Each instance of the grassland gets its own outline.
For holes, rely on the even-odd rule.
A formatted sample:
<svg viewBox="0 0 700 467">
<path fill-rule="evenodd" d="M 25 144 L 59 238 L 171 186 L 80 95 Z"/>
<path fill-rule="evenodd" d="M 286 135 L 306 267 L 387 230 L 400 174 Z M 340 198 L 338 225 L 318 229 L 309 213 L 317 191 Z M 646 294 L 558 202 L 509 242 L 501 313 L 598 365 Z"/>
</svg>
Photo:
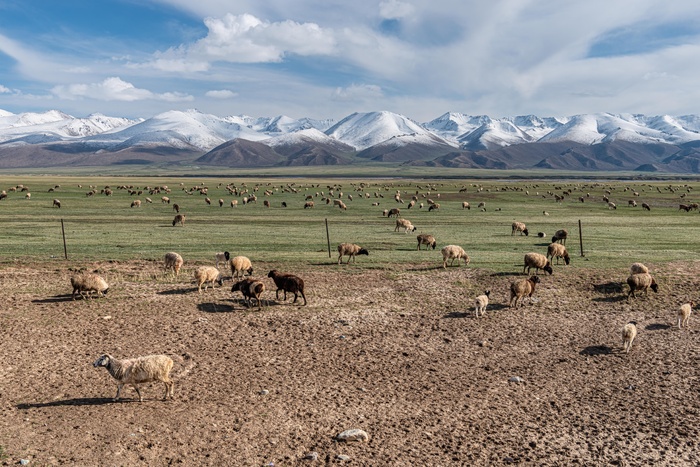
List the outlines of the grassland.
<svg viewBox="0 0 700 467">
<path fill-rule="evenodd" d="M 44 258 L 58 262 L 64 261 L 61 223 L 63 219 L 69 260 L 76 261 L 140 259 L 159 260 L 166 251 L 178 251 L 188 260 L 211 261 L 214 252 L 226 250 L 262 261 L 314 265 L 336 262 L 335 245 L 348 240 L 370 249 L 370 256 L 357 260 L 361 268 L 392 268 L 401 263 L 440 262 L 439 252 L 416 251 L 415 234 L 394 233 L 394 220 L 382 216 L 382 210 L 396 207 L 423 232 L 435 235 L 439 247 L 449 244 L 461 244 L 473 259 L 471 265 L 498 271 L 514 271 L 527 251 L 544 251 L 554 231 L 565 227 L 571 233 L 567 244 L 575 264 L 584 261 L 587 267 L 603 268 L 624 266 L 637 259 L 655 263 L 697 258 L 700 253 L 700 224 L 697 211 L 679 211 L 678 204 L 696 202 L 695 181 L 531 180 L 342 178 L 258 177 L 110 176 L 13 175 L 0 177 L 0 190 L 20 185 L 29 187 L 32 199 L 25 199 L 25 193 L 8 191 L 8 197 L 0 202 L 3 219 L 0 256 L 2 262 Z M 172 203 L 179 203 L 187 217 L 185 228 L 172 226 L 173 206 L 161 203 L 159 194 L 128 195 L 122 184 L 139 188 L 168 185 Z M 244 205 L 224 188 L 229 184 L 251 191 L 258 185 L 258 203 Z M 325 204 L 316 193 L 328 193 L 330 186 L 343 191 L 347 212 Z M 409 210 L 392 199 L 397 190 L 407 203 L 415 193 L 425 208 Z M 511 236 L 510 224 L 515 220 L 527 223 L 530 237 Z M 212 205 L 205 204 L 205 195 L 186 193 L 195 186 L 207 186 Z M 611 211 L 602 200 L 607 189 L 618 208 Z M 427 212 L 427 197 L 441 203 L 439 211 Z M 316 208 L 303 210 L 304 197 L 313 194 Z M 578 221 L 582 224 L 584 258 L 580 256 Z M 328 220 L 332 255 L 328 257 L 325 224 Z M 559 204 L 552 195 L 572 190 Z M 107 185 L 115 192 L 109 197 L 98 194 Z M 90 184 L 97 188 L 97 195 L 86 197 Z M 140 208 L 129 207 L 135 198 L 144 202 Z M 51 207 L 53 198 L 61 199 L 62 208 Z M 462 210 L 461 201 L 470 201 L 472 210 Z M 651 204 L 652 211 L 642 211 L 641 202 Z M 484 213 L 475 207 L 481 201 L 487 203 Z M 632 198 L 641 206 L 634 208 L 626 206 Z M 230 208 L 232 198 L 240 202 L 237 208 Z M 272 208 L 263 207 L 264 198 L 270 200 Z M 263 193 L 267 188 L 275 193 L 267 198 Z M 548 235 L 544 238 L 535 237 L 540 230 Z"/>
</svg>

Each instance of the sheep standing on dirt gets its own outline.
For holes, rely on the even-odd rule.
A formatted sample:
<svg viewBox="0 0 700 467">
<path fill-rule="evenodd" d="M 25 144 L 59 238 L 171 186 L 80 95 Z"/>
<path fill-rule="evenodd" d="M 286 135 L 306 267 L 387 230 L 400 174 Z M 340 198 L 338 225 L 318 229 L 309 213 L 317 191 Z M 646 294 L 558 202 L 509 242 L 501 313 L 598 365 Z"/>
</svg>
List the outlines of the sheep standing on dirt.
<svg viewBox="0 0 700 467">
<path fill-rule="evenodd" d="M 623 349 L 626 353 L 628 353 L 637 334 L 636 322 L 632 321 L 625 325 L 622 331 Z"/>
<path fill-rule="evenodd" d="M 304 292 L 304 281 L 300 277 L 290 274 L 286 274 L 280 273 L 276 270 L 271 270 L 268 275 L 268 277 L 272 278 L 277 288 L 276 293 L 276 299 L 278 299 L 278 294 L 280 290 L 284 290 L 284 300 L 287 300 L 287 292 L 294 293 L 294 299 L 292 303 L 297 303 L 298 294 L 300 294 L 304 301 L 304 307 L 307 303 Z"/>
<path fill-rule="evenodd" d="M 404 232 L 407 233 L 410 231 L 413 232 L 418 229 L 414 226 L 412 224 L 408 219 L 396 219 L 396 223 L 395 232 L 402 228 L 406 231 Z"/>
<path fill-rule="evenodd" d="M 513 236 L 516 232 L 520 232 L 520 235 L 525 234 L 525 236 L 529 236 L 529 232 L 524 223 L 516 221 L 512 223 L 512 231 L 511 235 Z"/>
<path fill-rule="evenodd" d="M 339 254 L 338 265 L 342 263 L 342 256 L 348 256 L 347 264 L 349 264 L 351 258 L 354 264 L 356 255 L 370 255 L 367 249 L 363 248 L 358 245 L 350 243 L 340 243 L 337 248 Z"/>
<path fill-rule="evenodd" d="M 691 302 L 683 304 L 680 308 L 677 315 L 678 321 L 678 326 L 680 330 L 683 327 L 687 327 L 689 319 L 692 309 L 696 304 L 692 301 Z"/>
<path fill-rule="evenodd" d="M 155 382 L 162 381 L 165 385 L 165 392 L 163 400 L 167 400 L 168 396 L 174 397 L 174 384 L 170 378 L 170 372 L 173 366 L 173 360 L 169 357 L 165 355 L 152 355 L 128 359 L 119 360 L 107 354 L 99 357 L 93 364 L 94 367 L 105 367 L 112 377 L 117 380 L 118 388 L 117 393 L 113 400 L 118 402 L 122 388 L 126 384 L 131 385 L 136 391 L 139 398 L 139 403 L 143 401 L 138 385 L 144 383 Z"/>
<path fill-rule="evenodd" d="M 521 306 L 525 296 L 529 296 L 530 302 L 532 301 L 532 296 L 535 292 L 536 284 L 540 283 L 540 280 L 538 276 L 531 276 L 526 279 L 520 279 L 510 284 L 510 300 L 509 305 L 512 309 L 515 305 L 517 309 L 518 300 L 521 300 Z"/>
<path fill-rule="evenodd" d="M 548 246 L 547 257 L 553 259 L 555 256 L 557 259 L 557 263 L 558 265 L 559 258 L 563 258 L 566 265 L 570 265 L 570 257 L 566 248 L 564 245 L 557 243 L 552 243 Z"/>
<path fill-rule="evenodd" d="M 218 268 L 209 266 L 200 266 L 195 270 L 194 275 L 196 281 L 198 286 L 198 290 L 201 295 L 202 291 L 201 286 L 205 283 L 205 292 L 208 287 L 207 282 L 211 282 L 212 288 L 214 288 L 214 284 L 217 283 L 221 286 L 223 285 L 223 279 L 220 272 L 219 272 Z"/>
<path fill-rule="evenodd" d="M 561 229 L 556 231 L 552 239 L 551 243 L 559 243 L 566 244 L 566 240 L 568 236 L 568 231 L 565 229 Z"/>
<path fill-rule="evenodd" d="M 421 234 L 417 236 L 417 243 L 418 241 L 417 249 L 420 250 L 421 248 L 420 249 L 421 244 L 427 245 L 427 249 L 428 249 L 432 247 L 433 251 L 436 247 L 436 241 L 433 235 L 425 234 Z"/>
<path fill-rule="evenodd" d="M 453 265 L 455 258 L 458 262 L 459 267 L 459 260 L 463 259 L 465 262 L 465 266 L 469 264 L 470 260 L 469 256 L 467 254 L 463 248 L 457 245 L 447 245 L 441 249 L 442 254 L 443 258 L 443 268 L 446 269 L 447 261 L 449 258 L 451 261 L 451 266 Z"/>
<path fill-rule="evenodd" d="M 264 283 L 258 280 L 250 278 L 246 278 L 233 284 L 231 291 L 232 292 L 240 291 L 243 295 L 247 306 L 251 307 L 252 298 L 258 301 L 258 308 L 261 308 L 261 301 L 260 297 L 265 288 Z"/>
<path fill-rule="evenodd" d="M 225 252 L 221 252 L 215 253 L 216 265 L 217 269 L 219 267 L 219 263 L 223 263 L 225 264 L 229 262 L 230 258 L 230 253 L 227 251 L 223 251 Z"/>
<path fill-rule="evenodd" d="M 535 267 L 536 271 L 536 276 L 541 269 L 547 272 L 551 275 L 553 272 L 550 262 L 545 255 L 538 253 L 530 252 L 532 253 L 527 253 L 524 257 L 524 262 L 523 275 L 527 271 L 528 276 L 530 273 L 530 269 Z"/>
<path fill-rule="evenodd" d="M 183 228 L 186 218 L 187 217 L 183 214 L 177 214 L 174 218 L 172 222 L 172 223 L 173 228 L 175 226 L 179 223 Z"/>
<path fill-rule="evenodd" d="M 73 288 L 72 295 L 72 299 L 76 300 L 76 293 L 79 292 L 82 298 L 87 298 L 91 292 L 96 292 L 98 296 L 103 296 L 107 294 L 109 286 L 103 278 L 94 273 L 84 273 L 72 276 L 70 280 Z"/>
<path fill-rule="evenodd" d="M 646 297 L 649 287 L 656 293 L 658 293 L 658 286 L 654 278 L 648 273 L 640 273 L 638 274 L 631 274 L 627 279 L 627 283 L 630 288 L 627 299 L 628 303 L 631 297 L 635 297 L 635 291 L 643 292 Z"/>
<path fill-rule="evenodd" d="M 231 269 L 232 275 L 235 278 L 241 278 L 245 276 L 245 273 L 248 273 L 248 275 L 252 275 L 253 269 L 250 259 L 244 256 L 236 256 L 230 260 L 229 264 Z"/>
<path fill-rule="evenodd" d="M 165 254 L 164 261 L 164 268 L 166 272 L 171 269 L 176 277 L 184 262 L 182 256 L 175 252 L 169 252 Z"/>
<path fill-rule="evenodd" d="M 476 297 L 475 302 L 475 315 L 478 319 L 480 312 L 482 317 L 484 315 L 489 302 L 490 290 L 486 290 L 483 294 Z"/>
</svg>

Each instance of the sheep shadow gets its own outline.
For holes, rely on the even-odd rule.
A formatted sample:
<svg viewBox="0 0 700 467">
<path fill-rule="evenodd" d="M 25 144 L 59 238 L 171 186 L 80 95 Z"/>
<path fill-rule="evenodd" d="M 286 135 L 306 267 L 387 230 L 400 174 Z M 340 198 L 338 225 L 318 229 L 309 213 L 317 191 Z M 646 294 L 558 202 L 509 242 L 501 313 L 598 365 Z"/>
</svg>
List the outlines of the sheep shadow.
<svg viewBox="0 0 700 467">
<path fill-rule="evenodd" d="M 598 297 L 592 298 L 592 301 L 597 302 L 605 302 L 609 303 L 626 301 L 628 296 L 624 295 L 617 295 L 619 296 L 603 297 Z"/>
<path fill-rule="evenodd" d="M 497 272 L 499 273 L 494 273 L 489 276 L 491 277 L 501 277 L 518 276 L 522 276 L 524 275 L 520 272 Z"/>
<path fill-rule="evenodd" d="M 201 303 L 197 305 L 197 310 L 208 313 L 228 313 L 234 311 L 234 306 L 226 304 L 207 302 L 209 303 Z"/>
<path fill-rule="evenodd" d="M 30 301 L 33 303 L 41 304 L 50 303 L 56 303 L 72 301 L 72 294 L 67 294 L 63 295 L 59 295 L 52 297 L 44 299 L 37 299 Z"/>
<path fill-rule="evenodd" d="M 445 319 L 472 318 L 477 319 L 474 313 L 474 309 L 470 309 L 465 311 L 453 311 L 448 313 L 443 316 L 444 320 Z M 499 304 L 489 304 L 485 313 L 486 316 L 490 313 L 506 309 L 510 309 L 509 305 Z M 482 317 L 477 318 L 481 319 Z"/>
<path fill-rule="evenodd" d="M 27 410 L 35 408 L 71 406 L 94 406 L 114 403 L 113 398 L 74 398 L 72 399 L 66 399 L 43 403 L 22 403 L 17 405 L 16 408 L 20 410 Z"/>
<path fill-rule="evenodd" d="M 157 292 L 157 295 L 182 295 L 189 294 L 195 292 L 197 292 L 197 287 L 189 287 L 185 288 L 182 288 L 166 290 Z"/>
<path fill-rule="evenodd" d="M 611 347 L 604 345 L 595 345 L 593 346 L 589 346 L 580 351 L 580 355 L 585 356 L 590 356 L 609 355 L 613 354 L 613 350 Z"/>
<path fill-rule="evenodd" d="M 643 329 L 651 331 L 662 330 L 667 330 L 671 328 L 671 326 L 667 324 L 657 323 L 653 323 L 648 325 Z"/>
<path fill-rule="evenodd" d="M 623 293 L 623 286 L 621 282 L 610 281 L 605 283 L 599 284 L 594 284 L 593 287 L 595 292 L 600 293 L 606 294 L 615 293 Z"/>
<path fill-rule="evenodd" d="M 420 267 L 408 268 L 407 271 L 414 272 L 426 271 L 435 270 L 441 270 L 445 269 L 441 265 L 437 265 L 435 266 L 428 266 Z"/>
</svg>

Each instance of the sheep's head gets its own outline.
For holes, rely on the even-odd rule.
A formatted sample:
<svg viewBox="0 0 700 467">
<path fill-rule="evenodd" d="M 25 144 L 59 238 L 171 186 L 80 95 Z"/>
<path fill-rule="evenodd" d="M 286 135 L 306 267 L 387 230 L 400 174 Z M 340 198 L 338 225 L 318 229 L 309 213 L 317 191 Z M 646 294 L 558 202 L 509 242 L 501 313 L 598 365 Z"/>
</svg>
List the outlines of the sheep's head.
<svg viewBox="0 0 700 467">
<path fill-rule="evenodd" d="M 490 297 L 490 292 L 491 294 L 490 290 L 486 290 L 484 293 L 484 295 L 487 295 L 485 296 Z"/>
<path fill-rule="evenodd" d="M 227 251 L 225 251 L 224 254 L 225 259 L 228 261 L 230 258 L 230 253 Z"/>
<path fill-rule="evenodd" d="M 369 255 L 369 253 L 367 249 L 363 248 L 361 248 L 357 254 L 360 255 Z"/>
<path fill-rule="evenodd" d="M 434 251 L 436 247 L 436 241 L 434 241 L 429 245 L 431 246 Z"/>
<path fill-rule="evenodd" d="M 540 280 L 538 276 L 534 275 L 535 276 L 530 276 L 528 279 L 531 283 L 536 284 L 540 283 Z"/>
<path fill-rule="evenodd" d="M 107 288 L 101 292 L 103 293 L 101 294 L 106 295 L 108 292 L 109 288 Z"/>
<path fill-rule="evenodd" d="M 523 233 L 526 235 L 524 236 L 529 236 L 529 232 L 527 228 L 523 230 Z"/>
<path fill-rule="evenodd" d="M 223 276 L 220 274 L 219 274 L 216 279 L 216 282 L 220 285 L 218 286 L 223 286 Z"/>
<path fill-rule="evenodd" d="M 569 265 L 570 263 L 570 257 L 568 254 L 564 256 L 564 260 L 566 265 Z"/>
<path fill-rule="evenodd" d="M 244 283 L 243 281 L 239 281 L 237 282 L 236 282 L 232 285 L 231 292 L 241 291 Z"/>
<path fill-rule="evenodd" d="M 656 293 L 658 293 L 658 285 L 652 277 L 652 282 L 650 286 L 652 290 Z"/>
<path fill-rule="evenodd" d="M 277 270 L 271 270 L 268 274 L 268 276 L 266 277 L 273 278 L 278 274 Z"/>
<path fill-rule="evenodd" d="M 553 271 L 553 268 L 551 267 L 551 263 L 548 261 L 546 265 L 544 266 L 543 270 L 552 275 Z"/>
<path fill-rule="evenodd" d="M 249 274 L 247 275 L 252 275 L 253 273 L 253 267 L 252 266 L 250 267 L 245 271 Z"/>
<path fill-rule="evenodd" d="M 109 364 L 112 357 L 108 354 L 104 354 L 98 358 L 93 364 L 94 367 L 107 367 Z"/>
</svg>

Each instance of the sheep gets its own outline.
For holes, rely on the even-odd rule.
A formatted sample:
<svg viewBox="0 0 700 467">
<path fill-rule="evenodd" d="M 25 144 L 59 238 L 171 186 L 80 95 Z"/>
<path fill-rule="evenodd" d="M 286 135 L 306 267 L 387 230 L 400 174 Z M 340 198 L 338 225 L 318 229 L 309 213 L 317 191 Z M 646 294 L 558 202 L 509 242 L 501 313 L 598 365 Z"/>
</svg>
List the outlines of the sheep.
<svg viewBox="0 0 700 467">
<path fill-rule="evenodd" d="M 311 208 L 315 207 L 314 206 L 314 202 L 313 201 L 309 201 L 304 204 L 304 209 Z"/>
<path fill-rule="evenodd" d="M 616 204 L 613 202 L 608 202 L 608 209 L 611 210 L 616 210 Z"/>
<path fill-rule="evenodd" d="M 237 207 L 238 203 L 238 200 L 232 200 L 230 203 L 230 205 L 232 208 Z"/>
<path fill-rule="evenodd" d="M 423 244 L 427 245 L 427 249 L 431 248 L 432 246 L 433 251 L 436 247 L 436 241 L 433 235 L 425 234 L 419 234 L 417 237 L 417 249 L 420 250 L 421 248 L 420 249 L 421 244 Z"/>
<path fill-rule="evenodd" d="M 553 272 L 550 262 L 545 255 L 538 253 L 531 252 L 524 255 L 524 264 L 523 273 L 524 275 L 527 267 L 527 274 L 530 275 L 530 269 L 534 267 L 536 270 L 536 276 L 541 269 L 547 272 L 551 275 Z"/>
<path fill-rule="evenodd" d="M 428 209 L 429 212 L 433 210 L 439 210 L 440 208 L 440 204 L 438 203 L 431 203 Z"/>
<path fill-rule="evenodd" d="M 107 294 L 109 286 L 103 278 L 94 273 L 82 273 L 71 277 L 70 281 L 73 288 L 72 295 L 72 299 L 76 300 L 76 293 L 80 293 L 81 297 L 85 298 L 89 297 L 89 292 L 97 292 L 97 296 L 103 296 Z"/>
<path fill-rule="evenodd" d="M 182 256 L 175 252 L 169 252 L 165 254 L 164 261 L 164 268 L 166 272 L 170 269 L 172 269 L 175 276 L 177 276 L 184 262 Z"/>
<path fill-rule="evenodd" d="M 173 210 L 177 213 L 181 212 L 180 211 L 180 207 L 179 204 L 175 203 L 173 205 Z"/>
<path fill-rule="evenodd" d="M 307 303 L 304 292 L 304 281 L 300 277 L 290 274 L 286 274 L 280 273 L 276 270 L 271 270 L 268 274 L 268 278 L 272 278 L 277 288 L 276 293 L 276 299 L 278 299 L 278 294 L 280 290 L 284 290 L 284 300 L 287 300 L 287 292 L 294 293 L 294 299 L 292 303 L 297 303 L 298 294 L 300 294 L 304 301 L 304 307 Z"/>
<path fill-rule="evenodd" d="M 683 304 L 680 308 L 677 315 L 678 321 L 678 326 L 681 330 L 683 326 L 687 327 L 689 319 L 692 309 L 696 304 L 692 301 L 691 302 Z"/>
<path fill-rule="evenodd" d="M 393 208 L 389 210 L 387 214 L 387 217 L 391 217 L 394 216 L 398 218 L 398 217 L 400 213 L 400 209 L 398 208 Z"/>
<path fill-rule="evenodd" d="M 453 264 L 455 259 L 457 259 L 459 267 L 459 260 L 462 259 L 465 261 L 465 267 L 470 263 L 470 258 L 462 247 L 455 245 L 447 245 L 441 249 L 442 254 L 443 258 L 443 268 L 446 269 L 447 260 L 451 258 L 451 267 Z"/>
<path fill-rule="evenodd" d="M 561 229 L 556 231 L 552 239 L 551 243 L 559 243 L 566 244 L 566 240 L 568 236 L 568 231 L 565 229 Z"/>
<path fill-rule="evenodd" d="M 520 279 L 510 284 L 510 299 L 509 306 L 512 308 L 517 306 L 518 300 L 521 300 L 521 306 L 525 296 L 528 296 L 531 301 L 537 284 L 541 282 L 538 276 L 531 276 L 526 279 Z"/>
<path fill-rule="evenodd" d="M 489 302 L 490 290 L 486 290 L 483 294 L 476 297 L 475 302 L 475 315 L 478 319 L 480 312 L 482 317 L 484 315 Z"/>
<path fill-rule="evenodd" d="M 26 193 L 25 198 L 26 199 L 31 199 L 31 193 Z"/>
<path fill-rule="evenodd" d="M 343 210 L 347 210 L 347 206 L 344 202 L 340 201 L 340 203 L 338 205 L 339 209 Z"/>
<path fill-rule="evenodd" d="M 139 384 L 159 381 L 165 383 L 165 392 L 163 400 L 167 400 L 168 396 L 174 398 L 174 384 L 170 378 L 170 372 L 173 366 L 173 360 L 169 357 L 165 355 L 151 355 L 140 357 L 120 360 L 113 357 L 108 354 L 104 354 L 97 359 L 92 366 L 97 367 L 105 367 L 110 374 L 117 382 L 118 389 L 113 401 L 119 400 L 122 387 L 126 384 L 131 385 L 136 391 L 140 402 L 144 401 L 138 386 Z"/>
<path fill-rule="evenodd" d="M 537 235 L 539 238 L 542 238 L 546 237 L 546 233 L 544 232 L 538 232 Z"/>
<path fill-rule="evenodd" d="M 246 278 L 233 284 L 231 291 L 232 292 L 240 291 L 243 295 L 247 306 L 250 307 L 253 298 L 257 300 L 258 304 L 258 308 L 261 308 L 261 301 L 260 297 L 265 288 L 264 283 L 258 280 L 250 278 Z"/>
<path fill-rule="evenodd" d="M 197 283 L 199 292 L 201 295 L 202 291 L 201 286 L 205 283 L 205 292 L 208 287 L 207 282 L 211 282 L 212 288 L 214 288 L 214 284 L 217 283 L 221 286 L 223 285 L 222 275 L 216 267 L 208 266 L 199 266 L 194 272 L 194 278 Z"/>
<path fill-rule="evenodd" d="M 207 205 L 211 205 L 211 200 L 208 196 L 207 198 L 206 196 L 205 201 Z"/>
<path fill-rule="evenodd" d="M 342 258 L 344 255 L 348 256 L 347 264 L 349 264 L 351 258 L 354 264 L 356 255 L 369 255 L 368 250 L 356 244 L 348 243 L 342 243 L 338 245 L 337 249 L 339 256 L 337 264 L 342 264 Z"/>
<path fill-rule="evenodd" d="M 170 204 L 170 198 L 165 196 L 164 196 L 162 197 L 161 198 L 161 202 L 164 204 Z"/>
<path fill-rule="evenodd" d="M 153 202 L 151 198 L 147 197 L 146 196 L 145 201 L 150 204 Z"/>
<path fill-rule="evenodd" d="M 648 273 L 640 273 L 638 274 L 631 274 L 627 279 L 627 283 L 631 289 L 629 290 L 627 300 L 629 303 L 630 297 L 635 297 L 635 291 L 643 292 L 646 297 L 649 287 L 656 293 L 658 293 L 658 285 L 653 277 Z"/>
<path fill-rule="evenodd" d="M 516 221 L 512 223 L 512 231 L 511 235 L 513 236 L 516 232 L 520 232 L 520 235 L 525 234 L 525 236 L 529 236 L 529 232 L 524 223 Z"/>
<path fill-rule="evenodd" d="M 268 201 L 267 199 L 263 201 L 263 203 L 264 207 L 269 208 L 271 207 L 269 200 Z"/>
<path fill-rule="evenodd" d="M 465 201 L 463 202 L 462 203 L 462 209 L 464 209 L 471 210 L 470 203 Z"/>
<path fill-rule="evenodd" d="M 221 197 L 218 201 L 220 207 L 223 207 L 224 203 L 224 199 L 221 199 Z"/>
<path fill-rule="evenodd" d="M 141 205 L 141 201 L 137 199 L 132 202 L 130 207 L 132 208 L 135 207 L 140 207 Z"/>
<path fill-rule="evenodd" d="M 552 243 L 548 246 L 547 257 L 553 259 L 555 256 L 557 259 L 557 263 L 558 265 L 559 258 L 563 258 L 566 265 L 570 265 L 570 257 L 565 246 L 561 244 L 557 243 Z"/>
<path fill-rule="evenodd" d="M 628 206 L 633 207 L 637 207 L 637 202 L 634 200 L 628 200 Z"/>
<path fill-rule="evenodd" d="M 622 332 L 622 336 L 623 344 L 622 342 L 623 350 L 628 353 L 634 340 L 635 340 L 637 334 L 636 323 L 635 321 L 631 321 L 624 326 Z"/>
<path fill-rule="evenodd" d="M 253 269 L 250 259 L 244 256 L 237 256 L 230 259 L 229 264 L 232 274 L 234 278 L 244 277 L 246 272 L 248 275 L 252 275 Z"/>
<path fill-rule="evenodd" d="M 485 202 L 480 202 L 477 207 L 478 208 L 485 208 Z"/>
<path fill-rule="evenodd" d="M 172 227 L 176 226 L 176 224 L 180 223 L 181 226 L 184 227 L 185 219 L 186 221 L 186 216 L 183 214 L 177 214 L 174 218 L 172 222 Z"/>
<path fill-rule="evenodd" d="M 56 207 L 60 209 L 61 207 L 61 201 L 57 199 L 53 199 L 53 202 L 52 207 Z"/>
<path fill-rule="evenodd" d="M 216 267 L 218 268 L 220 262 L 226 264 L 230 259 L 230 253 L 227 251 L 223 251 L 225 252 L 221 252 L 215 253 Z"/>
<path fill-rule="evenodd" d="M 413 232 L 417 230 L 417 227 L 413 226 L 411 222 L 407 219 L 396 219 L 396 223 L 395 232 L 399 230 L 400 228 L 404 228 L 406 234 L 410 231 Z"/>
<path fill-rule="evenodd" d="M 382 211 L 382 215 L 383 217 L 387 217 L 389 211 L 386 209 Z"/>
<path fill-rule="evenodd" d="M 639 262 L 634 262 L 630 267 L 630 273 L 633 274 L 639 274 L 648 273 L 649 269 L 644 264 Z"/>
</svg>

